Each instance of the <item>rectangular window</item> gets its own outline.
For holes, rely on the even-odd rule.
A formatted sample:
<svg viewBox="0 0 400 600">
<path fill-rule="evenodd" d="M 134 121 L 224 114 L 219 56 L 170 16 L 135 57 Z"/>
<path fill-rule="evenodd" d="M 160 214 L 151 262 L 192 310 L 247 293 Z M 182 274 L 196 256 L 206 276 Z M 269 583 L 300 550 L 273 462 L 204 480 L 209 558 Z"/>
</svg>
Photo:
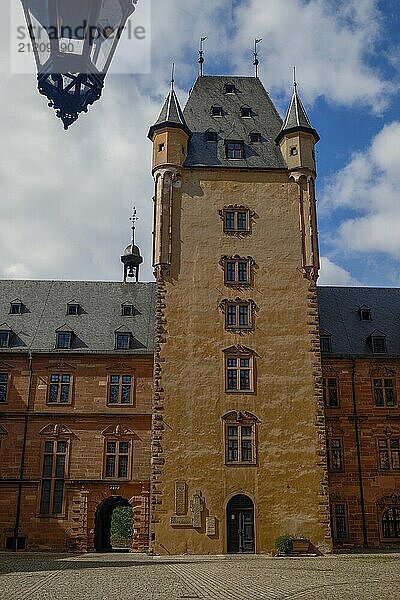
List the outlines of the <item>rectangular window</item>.
<svg viewBox="0 0 400 600">
<path fill-rule="evenodd" d="M 124 375 L 114 374 L 109 376 L 108 399 L 108 404 L 117 405 L 128 405 L 132 403 L 132 391 L 133 377 L 130 375 Z"/>
<path fill-rule="evenodd" d="M 80 305 L 75 303 L 69 303 L 71 304 L 67 304 L 67 315 L 79 315 L 79 311 Z"/>
<path fill-rule="evenodd" d="M 343 465 L 342 444 L 340 439 L 327 439 L 327 454 L 328 470 L 332 472 L 337 472 L 343 470 Z"/>
<path fill-rule="evenodd" d="M 22 314 L 23 310 L 23 306 L 22 303 L 17 302 L 15 303 L 11 303 L 10 310 L 10 314 Z"/>
<path fill-rule="evenodd" d="M 380 379 L 373 379 L 373 383 L 374 397 L 375 406 L 382 407 L 386 406 L 388 407 L 392 407 L 396 405 L 396 397 L 395 392 L 394 379 L 378 378 Z"/>
<path fill-rule="evenodd" d="M 254 387 L 253 376 L 253 356 L 226 356 L 225 360 L 226 380 L 226 392 L 248 392 L 253 391 Z"/>
<path fill-rule="evenodd" d="M 106 444 L 105 469 L 105 478 L 128 478 L 129 458 L 129 441 L 107 441 Z"/>
<path fill-rule="evenodd" d="M 324 403 L 325 407 L 335 408 L 339 407 L 338 379 L 334 378 L 323 378 L 323 395 Z"/>
<path fill-rule="evenodd" d="M 229 159 L 240 159 L 244 158 L 244 146 L 243 141 L 227 141 L 226 144 L 226 158 Z"/>
<path fill-rule="evenodd" d="M 226 304 L 225 313 L 225 327 L 228 329 L 236 328 L 239 329 L 245 329 L 251 327 L 251 308 L 249 303 L 232 302 Z"/>
<path fill-rule="evenodd" d="M 255 454 L 254 450 L 255 446 L 255 429 L 254 425 L 226 424 L 226 463 L 255 463 Z"/>
<path fill-rule="evenodd" d="M 1 374 L 0 372 L 0 403 L 5 403 L 7 402 L 8 390 L 9 381 L 9 377 L 8 373 L 6 373 L 2 372 Z"/>
<path fill-rule="evenodd" d="M 115 345 L 116 343 L 116 349 L 121 350 L 127 350 L 130 348 L 131 334 L 129 333 L 117 333 L 116 336 Z"/>
<path fill-rule="evenodd" d="M 226 233 L 237 232 L 248 232 L 250 229 L 250 219 L 249 210 L 245 209 L 234 209 L 230 210 L 226 210 L 223 212 L 224 222 L 224 230 Z"/>
<path fill-rule="evenodd" d="M 321 336 L 320 338 L 320 342 L 321 352 L 324 353 L 330 353 L 331 351 L 331 337 L 329 336 Z"/>
<path fill-rule="evenodd" d="M 391 470 L 396 471 L 400 470 L 400 442 L 399 438 L 392 438 L 388 439 L 378 439 L 379 457 L 379 469 L 387 471 Z"/>
<path fill-rule="evenodd" d="M 225 285 L 250 285 L 250 265 L 248 259 L 228 259 L 225 263 Z"/>
<path fill-rule="evenodd" d="M 59 403 L 64 404 L 71 402 L 71 386 L 72 380 L 71 375 L 67 374 L 50 374 L 50 382 L 48 396 L 48 403 L 51 404 Z"/>
<path fill-rule="evenodd" d="M 377 337 L 375 336 L 371 338 L 372 344 L 372 352 L 377 354 L 381 354 L 386 353 L 386 341 L 385 337 Z"/>
<path fill-rule="evenodd" d="M 72 333 L 70 332 L 57 332 L 56 337 L 56 348 L 63 349 L 67 349 L 71 348 L 72 337 Z"/>
<path fill-rule="evenodd" d="M 125 304 L 123 305 L 122 306 L 122 316 L 133 316 L 134 314 L 134 307 L 133 305 Z"/>
<path fill-rule="evenodd" d="M 348 538 L 347 517 L 346 505 L 341 503 L 336 505 L 336 503 L 332 505 L 332 522 L 333 538 L 339 540 Z"/>
<path fill-rule="evenodd" d="M 64 482 L 66 469 L 67 447 L 67 441 L 45 441 L 42 475 L 40 513 L 44 515 L 58 515 L 62 514 L 63 508 Z"/>
</svg>

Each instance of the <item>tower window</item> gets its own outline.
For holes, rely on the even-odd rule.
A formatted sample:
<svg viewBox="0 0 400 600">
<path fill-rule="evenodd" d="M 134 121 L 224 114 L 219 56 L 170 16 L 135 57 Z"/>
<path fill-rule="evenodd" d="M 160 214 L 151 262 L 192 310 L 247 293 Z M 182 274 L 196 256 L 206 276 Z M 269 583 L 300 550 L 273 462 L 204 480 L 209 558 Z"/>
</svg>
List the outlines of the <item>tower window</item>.
<svg viewBox="0 0 400 600">
<path fill-rule="evenodd" d="M 0 403 L 6 403 L 7 401 L 9 382 L 9 377 L 8 373 L 6 373 L 2 372 L 1 374 L 0 372 Z"/>
<path fill-rule="evenodd" d="M 46 441 L 45 443 L 43 463 L 40 508 L 40 513 L 44 515 L 60 515 L 63 510 L 64 482 L 67 463 L 67 441 Z"/>
<path fill-rule="evenodd" d="M 118 350 L 129 350 L 131 342 L 131 333 L 116 333 L 115 336 L 115 348 Z"/>
<path fill-rule="evenodd" d="M 251 108 L 247 106 L 243 106 L 241 109 L 241 117 L 248 118 L 252 117 L 252 110 Z"/>
<path fill-rule="evenodd" d="M 71 388 L 72 378 L 70 374 L 50 374 L 50 381 L 48 399 L 48 404 L 66 404 L 70 402 L 71 398 Z"/>
<path fill-rule="evenodd" d="M 290 148 L 290 156 L 294 156 L 298 155 L 298 151 L 297 146 L 294 146 Z"/>
<path fill-rule="evenodd" d="M 77 303 L 68 303 L 67 306 L 67 315 L 79 315 L 80 309 L 80 305 Z"/>
<path fill-rule="evenodd" d="M 244 145 L 243 141 L 226 140 L 226 158 L 229 159 L 243 159 L 244 157 Z"/>
<path fill-rule="evenodd" d="M 224 266 L 224 281 L 225 285 L 238 286 L 248 286 L 251 282 L 251 270 L 252 258 L 231 257 L 233 258 L 223 258 L 222 263 Z"/>
<path fill-rule="evenodd" d="M 386 406 L 388 407 L 392 407 L 396 405 L 396 396 L 395 391 L 394 380 L 390 378 L 386 379 L 380 379 L 373 379 L 373 386 L 374 398 L 375 406 L 382 407 Z"/>
<path fill-rule="evenodd" d="M 211 115 L 217 117 L 222 117 L 223 115 L 223 108 L 220 106 L 212 106 L 211 109 Z"/>
<path fill-rule="evenodd" d="M 132 375 L 124 375 L 114 374 L 110 376 L 109 380 L 108 393 L 108 404 L 118 405 L 128 405 L 132 403 L 132 393 L 133 379 Z"/>
<path fill-rule="evenodd" d="M 337 378 L 323 378 L 323 395 L 324 403 L 325 407 L 330 408 L 339 408 L 339 397 L 338 382 Z"/>
<path fill-rule="evenodd" d="M 253 322 L 253 314 L 255 305 L 253 301 L 250 300 L 246 301 L 239 299 L 234 300 L 236 301 L 226 300 L 221 303 L 221 307 L 225 315 L 225 329 L 230 330 L 234 330 L 251 329 Z"/>
<path fill-rule="evenodd" d="M 129 441 L 106 441 L 105 456 L 105 478 L 128 478 L 129 468 L 129 449 L 130 445 Z"/>
<path fill-rule="evenodd" d="M 253 353 L 249 352 L 235 352 L 230 353 L 225 353 L 225 392 L 254 392 L 254 364 Z"/>
<path fill-rule="evenodd" d="M 56 333 L 56 348 L 61 349 L 70 349 L 72 344 L 72 332 L 70 331 L 60 331 Z"/>
<path fill-rule="evenodd" d="M 225 84 L 225 93 L 228 94 L 234 94 L 236 93 L 236 89 L 234 84 Z"/>
<path fill-rule="evenodd" d="M 224 224 L 224 229 L 225 233 L 233 233 L 250 232 L 250 210 L 243 207 L 230 207 L 223 210 L 222 213 Z"/>
<path fill-rule="evenodd" d="M 337 439 L 327 439 L 327 462 L 329 471 L 334 472 L 343 471 L 343 463 L 342 444 L 340 439 L 336 438 Z"/>
<path fill-rule="evenodd" d="M 159 152 L 160 152 L 164 151 L 165 147 L 165 144 L 164 143 L 160 143 L 158 148 Z"/>
<path fill-rule="evenodd" d="M 212 130 L 207 130 L 205 133 L 205 138 L 206 142 L 216 142 L 217 140 L 217 132 Z"/>
<path fill-rule="evenodd" d="M 250 142 L 253 143 L 261 142 L 261 133 L 257 132 L 251 132 L 249 135 Z"/>
</svg>

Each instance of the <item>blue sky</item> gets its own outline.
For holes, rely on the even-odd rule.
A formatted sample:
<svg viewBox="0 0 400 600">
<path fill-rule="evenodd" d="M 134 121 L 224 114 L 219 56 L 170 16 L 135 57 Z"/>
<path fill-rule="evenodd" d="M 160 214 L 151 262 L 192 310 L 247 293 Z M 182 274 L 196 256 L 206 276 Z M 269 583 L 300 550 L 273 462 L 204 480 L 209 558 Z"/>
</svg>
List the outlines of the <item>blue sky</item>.
<svg viewBox="0 0 400 600">
<path fill-rule="evenodd" d="M 151 146 L 146 137 L 148 126 L 155 120 L 168 87 L 171 62 L 176 62 L 176 86 L 183 105 L 197 73 L 197 49 L 200 36 L 207 35 L 205 73 L 252 75 L 252 40 L 260 36 L 260 76 L 283 117 L 291 94 L 292 65 L 296 64 L 300 95 L 321 138 L 317 148 L 318 174 L 317 185 L 322 266 L 320 283 L 400 286 L 400 168 L 400 21 L 398 0 L 189 0 L 153 0 L 150 36 L 152 61 L 150 74 L 108 75 L 103 98 L 66 133 L 36 89 L 35 76 L 11 74 L 7 6 L 0 7 L 2 34 L 0 41 L 0 69 L 4 84 L 0 107 L 3 140 L 0 167 L 2 198 L 0 205 L 0 276 L 11 278 L 119 279 L 122 273 L 119 258 L 124 245 L 129 242 L 129 214 L 134 203 L 139 211 L 138 240 L 145 258 L 143 279 L 151 279 L 152 182 L 150 170 Z M 141 17 L 139 1 L 134 23 L 140 23 Z M 144 45 L 142 63 L 146 62 Z"/>
</svg>

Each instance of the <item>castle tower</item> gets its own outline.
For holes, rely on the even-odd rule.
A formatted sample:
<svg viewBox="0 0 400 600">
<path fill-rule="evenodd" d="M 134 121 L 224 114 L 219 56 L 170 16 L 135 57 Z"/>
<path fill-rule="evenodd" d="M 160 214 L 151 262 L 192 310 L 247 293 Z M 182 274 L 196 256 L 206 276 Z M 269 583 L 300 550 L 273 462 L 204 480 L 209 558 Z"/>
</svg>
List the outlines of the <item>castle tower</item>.
<svg viewBox="0 0 400 600">
<path fill-rule="evenodd" d="M 151 528 L 154 551 L 164 554 L 215 554 L 235 552 L 263 552 L 271 550 L 275 537 L 285 533 L 306 536 L 316 547 L 330 548 L 329 522 L 316 290 L 318 259 L 316 238 L 313 147 L 318 135 L 310 125 L 296 93 L 284 125 L 259 78 L 199 76 L 182 113 L 173 88 L 149 136 L 153 143 L 153 173 L 155 181 L 154 262 L 157 285 L 152 455 Z M 293 122 L 293 110 L 299 113 Z"/>
</svg>

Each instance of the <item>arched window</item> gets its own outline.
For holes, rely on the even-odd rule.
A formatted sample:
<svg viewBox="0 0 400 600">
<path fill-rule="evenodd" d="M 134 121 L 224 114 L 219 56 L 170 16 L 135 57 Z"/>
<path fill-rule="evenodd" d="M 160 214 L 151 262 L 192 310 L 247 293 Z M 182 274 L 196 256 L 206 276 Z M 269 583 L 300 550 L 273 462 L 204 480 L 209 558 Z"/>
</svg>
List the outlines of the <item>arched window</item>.
<svg viewBox="0 0 400 600">
<path fill-rule="evenodd" d="M 391 507 L 384 512 L 382 518 L 382 529 L 384 538 L 400 538 L 400 507 Z"/>
</svg>

